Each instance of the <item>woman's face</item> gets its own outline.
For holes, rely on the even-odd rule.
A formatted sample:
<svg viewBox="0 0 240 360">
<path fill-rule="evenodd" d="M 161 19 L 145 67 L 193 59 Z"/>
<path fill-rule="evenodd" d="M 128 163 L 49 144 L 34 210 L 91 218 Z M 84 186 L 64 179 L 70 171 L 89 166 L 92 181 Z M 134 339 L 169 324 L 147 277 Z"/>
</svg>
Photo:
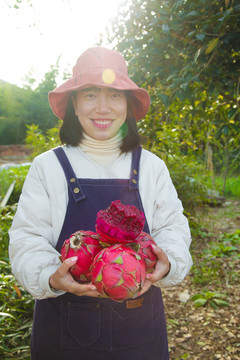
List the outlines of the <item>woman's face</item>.
<svg viewBox="0 0 240 360">
<path fill-rule="evenodd" d="M 120 128 L 126 120 L 127 112 L 127 100 L 125 92 L 109 88 L 90 87 L 90 88 L 79 90 L 76 94 L 76 96 L 72 99 L 75 112 L 84 131 L 87 135 L 97 140 L 107 140 L 115 136 Z"/>
</svg>

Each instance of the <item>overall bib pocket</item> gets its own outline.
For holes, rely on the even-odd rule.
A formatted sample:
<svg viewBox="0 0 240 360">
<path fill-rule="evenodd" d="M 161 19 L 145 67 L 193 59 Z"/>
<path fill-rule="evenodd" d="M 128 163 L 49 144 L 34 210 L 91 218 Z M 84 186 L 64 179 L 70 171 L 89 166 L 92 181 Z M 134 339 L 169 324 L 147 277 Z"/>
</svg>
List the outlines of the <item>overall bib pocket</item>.
<svg viewBox="0 0 240 360">
<path fill-rule="evenodd" d="M 91 348 L 91 350 L 105 350 L 112 351 L 131 348 L 152 342 L 155 338 L 155 331 L 151 290 L 143 296 L 136 299 L 127 300 L 126 302 L 120 303 L 107 299 L 102 299 L 94 300 L 94 298 L 82 297 L 63 296 L 60 303 L 61 323 L 61 348 L 66 349 L 84 349 Z"/>
<path fill-rule="evenodd" d="M 101 319 L 100 314 L 100 303 L 83 303 L 67 301 L 62 300 L 61 303 L 61 347 L 67 349 L 82 349 L 91 345 L 95 343 L 100 336 Z"/>
<path fill-rule="evenodd" d="M 138 299 L 129 300 L 123 304 L 123 306 L 114 308 L 111 313 L 112 325 L 112 350 L 124 349 L 142 345 L 150 342 L 155 340 L 155 333 L 153 317 L 153 311 L 151 295 L 150 291 L 142 298 L 137 298 L 143 301 L 140 306 L 134 307 L 134 302 Z"/>
</svg>

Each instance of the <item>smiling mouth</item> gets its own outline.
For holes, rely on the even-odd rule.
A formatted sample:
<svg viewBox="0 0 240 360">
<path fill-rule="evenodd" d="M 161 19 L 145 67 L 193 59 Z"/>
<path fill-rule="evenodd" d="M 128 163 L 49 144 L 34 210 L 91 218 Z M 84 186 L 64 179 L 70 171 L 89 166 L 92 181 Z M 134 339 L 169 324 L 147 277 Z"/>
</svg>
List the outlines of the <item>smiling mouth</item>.
<svg viewBox="0 0 240 360">
<path fill-rule="evenodd" d="M 98 119 L 91 119 L 95 126 L 99 127 L 100 128 L 106 128 L 108 127 L 112 124 L 113 120 L 109 120 L 105 119 L 102 120 Z"/>
</svg>

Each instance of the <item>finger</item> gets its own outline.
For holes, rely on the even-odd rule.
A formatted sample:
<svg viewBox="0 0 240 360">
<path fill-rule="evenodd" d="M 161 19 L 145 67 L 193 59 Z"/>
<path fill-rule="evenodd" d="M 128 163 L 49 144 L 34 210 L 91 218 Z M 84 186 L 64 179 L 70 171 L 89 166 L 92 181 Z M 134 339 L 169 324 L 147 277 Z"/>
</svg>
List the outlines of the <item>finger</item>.
<svg viewBox="0 0 240 360">
<path fill-rule="evenodd" d="M 155 282 L 160 280 L 169 270 L 169 261 L 168 264 L 161 264 L 159 268 L 154 270 L 153 273 L 149 274 L 146 275 L 146 279 L 147 279 L 152 282 Z"/>
<path fill-rule="evenodd" d="M 67 273 L 70 268 L 75 264 L 78 258 L 76 257 L 78 256 L 74 256 L 74 257 L 69 258 L 63 261 L 63 262 L 59 268 L 58 267 L 59 273 L 62 276 Z"/>
<path fill-rule="evenodd" d="M 82 292 L 78 293 L 78 292 L 73 294 L 75 294 L 75 295 L 79 296 L 83 296 L 98 297 L 102 297 L 101 294 L 99 294 L 97 290 L 93 290 L 93 291 Z"/>
<path fill-rule="evenodd" d="M 153 283 L 161 279 L 163 275 L 164 274 L 160 271 L 156 271 L 156 272 L 149 274 L 147 274 L 146 278 L 152 283 Z"/>
<path fill-rule="evenodd" d="M 154 253 L 160 261 L 166 260 L 167 256 L 161 248 L 155 245 L 151 245 L 151 247 Z"/>
<path fill-rule="evenodd" d="M 96 287 L 92 284 L 91 283 L 85 284 L 79 284 L 78 282 L 74 281 L 71 285 L 71 292 L 78 295 L 82 295 L 88 292 L 90 293 L 93 292 L 97 292 L 98 294 Z"/>
<path fill-rule="evenodd" d="M 152 282 L 146 279 L 144 282 L 143 286 L 141 290 L 138 294 L 137 296 L 139 296 L 143 294 L 144 293 L 149 290 L 149 289 L 152 285 Z"/>
</svg>

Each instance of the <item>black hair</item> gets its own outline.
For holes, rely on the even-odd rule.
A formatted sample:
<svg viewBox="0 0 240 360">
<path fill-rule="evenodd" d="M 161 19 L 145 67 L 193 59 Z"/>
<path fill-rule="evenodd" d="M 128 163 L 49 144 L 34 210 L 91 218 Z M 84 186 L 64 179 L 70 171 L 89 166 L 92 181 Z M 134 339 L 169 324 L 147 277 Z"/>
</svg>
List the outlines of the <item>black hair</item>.
<svg viewBox="0 0 240 360">
<path fill-rule="evenodd" d="M 64 119 L 59 132 L 60 139 L 62 143 L 67 145 L 78 146 L 81 142 L 83 138 L 83 129 L 75 112 L 72 102 L 72 96 L 70 96 Z M 120 149 L 122 153 L 131 151 L 137 147 L 140 143 L 140 135 L 139 135 L 135 119 L 132 112 L 131 101 L 131 94 L 126 91 L 127 101 L 127 115 L 126 120 L 120 129 L 122 133 L 123 141 Z"/>
</svg>

